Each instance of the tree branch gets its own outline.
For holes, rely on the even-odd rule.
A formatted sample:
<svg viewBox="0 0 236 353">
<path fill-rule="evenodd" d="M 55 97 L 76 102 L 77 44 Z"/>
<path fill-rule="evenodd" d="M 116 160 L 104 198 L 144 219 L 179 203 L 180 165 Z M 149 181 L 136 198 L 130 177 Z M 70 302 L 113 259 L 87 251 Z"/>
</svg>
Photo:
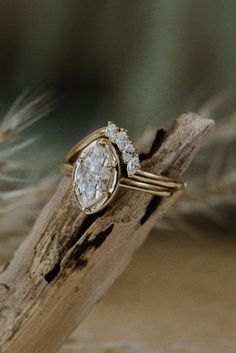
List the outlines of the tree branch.
<svg viewBox="0 0 236 353">
<path fill-rule="evenodd" d="M 180 192 L 167 199 L 163 199 L 142 193 L 124 190 L 120 190 L 112 205 L 98 214 L 87 216 L 80 212 L 75 202 L 70 179 L 64 176 L 54 196 L 41 213 L 31 233 L 24 241 L 11 262 L 0 275 L 0 346 L 1 352 L 14 353 L 50 353 L 55 352 L 86 315 L 89 310 L 101 297 L 126 267 L 134 253 L 144 241 L 153 225 L 166 211 L 174 202 Z M 214 124 L 211 120 L 203 119 L 192 113 L 184 115 L 177 119 L 169 131 L 158 133 L 148 154 L 142 156 L 142 167 L 146 170 L 174 177 L 180 176 L 187 168 L 203 139 Z"/>
</svg>

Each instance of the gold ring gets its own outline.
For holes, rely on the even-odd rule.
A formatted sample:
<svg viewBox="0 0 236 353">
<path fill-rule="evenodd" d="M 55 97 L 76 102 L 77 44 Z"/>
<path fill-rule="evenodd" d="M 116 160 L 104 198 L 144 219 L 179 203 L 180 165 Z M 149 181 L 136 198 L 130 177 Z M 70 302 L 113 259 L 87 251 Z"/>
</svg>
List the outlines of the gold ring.
<svg viewBox="0 0 236 353">
<path fill-rule="evenodd" d="M 118 127 L 115 123 L 108 122 L 108 126 L 95 131 L 90 134 L 72 148 L 66 157 L 66 161 L 62 166 L 62 171 L 68 175 L 72 176 L 74 193 L 79 206 L 84 213 L 91 214 L 98 212 L 108 205 L 114 197 L 119 187 L 122 187 L 163 197 L 169 197 L 176 191 L 184 189 L 184 183 L 171 178 L 147 172 L 141 170 L 139 158 L 138 154 L 126 130 Z"/>
</svg>

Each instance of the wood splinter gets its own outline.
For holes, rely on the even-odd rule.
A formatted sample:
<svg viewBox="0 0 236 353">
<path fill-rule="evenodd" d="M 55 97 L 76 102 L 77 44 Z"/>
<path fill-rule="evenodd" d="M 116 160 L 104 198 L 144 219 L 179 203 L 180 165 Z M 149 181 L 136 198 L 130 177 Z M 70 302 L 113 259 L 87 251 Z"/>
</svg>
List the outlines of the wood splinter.
<svg viewBox="0 0 236 353">
<path fill-rule="evenodd" d="M 63 177 L 54 196 L 41 212 L 31 232 L 16 252 L 11 262 L 0 275 L 0 353 L 49 353 L 56 352 L 71 333 L 86 315 L 92 306 L 98 301 L 126 267 L 135 252 L 143 242 L 156 221 L 165 214 L 167 210 L 181 193 L 181 191 L 166 199 L 142 193 L 124 190 L 120 190 L 112 205 L 97 214 L 87 216 L 79 211 L 74 199 L 70 178 Z M 214 125 L 213 120 L 201 119 L 197 114 L 189 113 L 179 117 L 168 132 L 160 131 L 156 136 L 149 153 L 142 155 L 142 166 L 145 170 L 177 178 L 182 175 L 189 165 L 194 155 L 200 146 L 204 137 Z"/>
</svg>

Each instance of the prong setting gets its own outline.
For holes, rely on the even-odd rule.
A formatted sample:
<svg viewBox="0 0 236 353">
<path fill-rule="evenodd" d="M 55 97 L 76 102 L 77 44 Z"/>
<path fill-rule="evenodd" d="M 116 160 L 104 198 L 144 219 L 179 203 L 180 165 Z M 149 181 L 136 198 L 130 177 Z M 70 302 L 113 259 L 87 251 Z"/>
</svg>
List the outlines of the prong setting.
<svg viewBox="0 0 236 353">
<path fill-rule="evenodd" d="M 135 174 L 140 167 L 139 157 L 137 152 L 129 136 L 128 135 L 127 130 L 118 127 L 115 123 L 111 122 L 108 122 L 108 126 L 105 130 L 105 134 L 112 143 L 116 145 L 121 154 L 121 157 L 124 163 L 127 164 L 127 172 L 128 176 L 131 176 Z"/>
<path fill-rule="evenodd" d="M 107 138 L 100 138 L 91 142 L 81 150 L 74 165 L 73 174 L 73 183 L 75 196 L 83 212 L 89 214 L 97 212 L 106 206 L 117 190 L 120 176 L 120 165 L 119 158 L 113 145 Z"/>
</svg>

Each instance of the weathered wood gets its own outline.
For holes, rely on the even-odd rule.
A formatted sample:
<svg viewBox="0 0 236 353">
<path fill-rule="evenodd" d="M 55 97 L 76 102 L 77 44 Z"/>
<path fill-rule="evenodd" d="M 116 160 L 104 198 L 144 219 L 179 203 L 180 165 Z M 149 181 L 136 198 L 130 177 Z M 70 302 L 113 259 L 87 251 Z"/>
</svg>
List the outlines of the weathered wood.
<svg viewBox="0 0 236 353">
<path fill-rule="evenodd" d="M 86 216 L 79 212 L 73 196 L 70 178 L 64 177 L 51 201 L 46 205 L 39 217 L 31 233 L 22 244 L 16 253 L 12 261 L 0 276 L 0 342 L 1 352 L 14 353 L 51 353 L 56 351 L 85 316 L 93 304 L 97 302 L 125 268 L 137 248 L 143 243 L 155 221 L 161 217 L 173 203 L 180 193 L 166 199 L 151 196 L 143 193 L 121 190 L 111 206 L 98 214 Z M 147 170 L 175 177 L 179 176 L 186 170 L 193 156 L 199 147 L 203 138 L 214 124 L 211 120 L 202 119 L 195 114 L 186 114 L 177 119 L 174 125 L 167 133 L 163 131 L 158 134 L 148 154 L 142 156 L 143 160 L 142 166 Z"/>
</svg>

